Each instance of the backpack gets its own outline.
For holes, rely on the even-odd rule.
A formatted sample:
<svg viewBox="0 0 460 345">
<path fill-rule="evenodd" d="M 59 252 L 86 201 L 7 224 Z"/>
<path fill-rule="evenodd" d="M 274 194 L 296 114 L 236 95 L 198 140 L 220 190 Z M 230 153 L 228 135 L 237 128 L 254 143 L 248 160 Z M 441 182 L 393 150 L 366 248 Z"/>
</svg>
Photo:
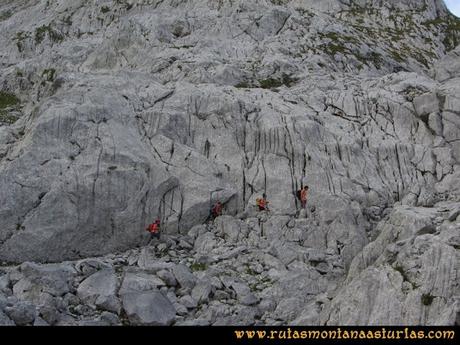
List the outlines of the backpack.
<svg viewBox="0 0 460 345">
<path fill-rule="evenodd" d="M 296 196 L 300 201 L 301 199 L 301 190 L 297 190 L 296 192 Z"/>
</svg>

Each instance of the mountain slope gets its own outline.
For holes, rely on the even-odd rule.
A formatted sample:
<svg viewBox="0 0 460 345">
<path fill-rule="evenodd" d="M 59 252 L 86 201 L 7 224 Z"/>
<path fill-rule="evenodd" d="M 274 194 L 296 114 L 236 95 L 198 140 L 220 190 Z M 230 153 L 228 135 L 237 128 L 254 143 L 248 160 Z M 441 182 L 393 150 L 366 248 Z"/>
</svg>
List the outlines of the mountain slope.
<svg viewBox="0 0 460 345">
<path fill-rule="evenodd" d="M 277 269 L 294 281 L 300 273 L 305 284 L 284 290 L 278 283 L 257 293 L 276 296 L 277 314 L 267 315 L 266 322 L 350 323 L 453 323 L 457 307 L 452 302 L 458 291 L 458 277 L 448 271 L 459 255 L 451 228 L 458 229 L 458 218 L 448 216 L 460 202 L 459 20 L 448 12 L 442 1 L 336 1 L 203 1 L 156 0 L 134 1 L 3 1 L 0 8 L 0 259 L 6 263 L 59 262 L 129 250 L 148 243 L 145 227 L 155 218 L 161 218 L 164 231 L 179 240 L 208 220 L 210 207 L 218 200 L 225 204 L 226 219 L 211 225 L 209 232 L 223 239 L 193 237 L 191 257 L 198 260 L 197 248 L 204 239 L 212 250 L 218 242 L 230 251 L 238 249 L 240 239 L 257 258 L 268 250 L 278 263 L 264 265 L 263 270 Z M 448 255 L 431 267 L 414 253 L 419 268 L 431 277 L 438 268 L 446 266 L 444 284 L 429 287 L 432 278 L 418 277 L 412 296 L 398 295 L 398 304 L 381 314 L 373 314 L 373 306 L 384 304 L 394 284 L 407 288 L 403 255 L 409 255 L 410 244 L 401 243 L 391 256 L 384 249 L 399 242 L 399 234 L 419 213 L 426 214 L 431 231 L 427 234 L 418 227 L 405 238 Z M 432 315 L 409 318 L 405 313 L 420 295 L 440 296 Z M 258 214 L 252 205 L 265 192 L 270 202 L 270 215 Z M 302 211 L 295 192 L 303 185 L 310 185 L 308 209 Z M 322 277 L 297 306 L 310 307 L 287 312 L 304 287 Z M 243 233 L 235 243 L 226 228 Z M 374 296 L 377 281 L 386 293 Z M 364 294 L 348 301 L 358 287 Z M 237 290 L 239 285 L 229 281 L 226 288 Z M 371 309 L 362 314 L 359 304 Z M 341 312 L 355 308 L 358 314 Z M 389 231 L 388 221 L 398 229 Z"/>
</svg>

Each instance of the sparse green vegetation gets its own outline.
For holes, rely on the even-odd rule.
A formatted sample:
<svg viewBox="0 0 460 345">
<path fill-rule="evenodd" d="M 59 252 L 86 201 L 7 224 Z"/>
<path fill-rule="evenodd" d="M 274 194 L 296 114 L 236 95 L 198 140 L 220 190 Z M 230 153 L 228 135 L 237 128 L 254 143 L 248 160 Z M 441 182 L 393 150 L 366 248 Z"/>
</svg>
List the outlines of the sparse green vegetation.
<svg viewBox="0 0 460 345">
<path fill-rule="evenodd" d="M 447 51 L 453 50 L 456 46 L 460 44 L 460 19 L 452 15 L 448 16 L 450 17 L 445 18 L 439 17 L 435 19 L 426 21 L 421 24 L 429 28 L 432 26 L 437 27 L 445 34 L 443 41 L 442 41 Z"/>
<path fill-rule="evenodd" d="M 421 23 L 423 25 L 428 27 L 432 25 L 436 26 L 445 23 L 445 19 L 440 17 L 438 17 L 438 18 L 430 20 L 425 21 Z"/>
<path fill-rule="evenodd" d="M 432 44 L 433 42 L 431 38 L 427 37 L 425 38 L 424 39 L 424 43 L 427 44 Z"/>
<path fill-rule="evenodd" d="M 352 36 L 339 34 L 335 32 L 328 32 L 326 33 L 319 33 L 319 36 L 323 38 L 327 38 L 331 40 L 332 42 L 337 43 L 341 43 L 341 44 L 345 42 L 351 43 L 355 43 L 355 44 L 359 42 L 358 39 Z"/>
<path fill-rule="evenodd" d="M 294 9 L 302 15 L 302 16 L 311 18 L 315 16 L 313 13 L 306 9 L 299 7 L 298 7 Z"/>
<path fill-rule="evenodd" d="M 294 78 L 293 78 L 286 74 L 283 74 L 281 78 L 281 79 L 268 78 L 266 79 L 260 80 L 259 83 L 260 87 L 264 89 L 270 89 L 279 87 L 283 85 L 290 87 L 298 80 Z"/>
<path fill-rule="evenodd" d="M 460 44 L 460 19 L 457 18 L 452 16 L 449 21 L 447 26 L 445 30 L 445 39 L 444 37 L 443 43 L 445 46 L 447 51 L 450 51 Z"/>
<path fill-rule="evenodd" d="M 0 123 L 12 124 L 16 122 L 18 118 L 15 116 L 11 114 L 9 114 L 1 110 L 0 111 Z"/>
<path fill-rule="evenodd" d="M 202 271 L 207 269 L 207 265 L 203 263 L 199 263 L 195 262 L 196 263 L 191 264 L 190 269 L 193 271 Z"/>
<path fill-rule="evenodd" d="M 273 89 L 284 85 L 285 86 L 290 87 L 297 82 L 297 79 L 283 73 L 281 78 L 268 78 L 260 80 L 256 82 L 246 81 L 242 81 L 235 85 L 236 88 L 255 88 L 259 87 L 265 89 Z"/>
<path fill-rule="evenodd" d="M 251 87 L 247 81 L 242 81 L 235 85 L 236 88 L 251 88 Z"/>
<path fill-rule="evenodd" d="M 3 21 L 8 19 L 9 18 L 13 15 L 13 12 L 11 10 L 7 10 L 7 11 L 0 13 L 0 21 Z"/>
<path fill-rule="evenodd" d="M 423 305 L 427 306 L 431 305 L 434 299 L 435 298 L 431 295 L 429 294 L 423 294 L 421 297 L 421 301 Z"/>
<path fill-rule="evenodd" d="M 44 25 L 40 27 L 35 30 L 35 42 L 36 44 L 40 44 L 44 39 L 47 34 L 48 36 L 52 42 L 62 42 L 64 38 L 64 36 L 60 33 L 54 29 L 52 28 L 51 24 L 47 25 Z"/>
<path fill-rule="evenodd" d="M 333 56 L 337 54 L 337 53 L 346 54 L 349 50 L 341 43 L 336 44 L 334 43 L 330 43 L 322 46 L 323 48 L 329 55 Z"/>
<path fill-rule="evenodd" d="M 2 91 L 0 91 L 0 109 L 4 109 L 6 108 L 15 106 L 19 104 L 21 102 L 20 101 L 14 94 Z"/>
<path fill-rule="evenodd" d="M 400 63 L 404 62 L 406 60 L 395 50 L 391 50 L 391 52 L 390 53 L 394 60 Z"/>
<path fill-rule="evenodd" d="M 22 31 L 18 32 L 16 34 L 15 40 L 17 41 L 16 44 L 19 51 L 20 52 L 22 52 L 24 47 L 23 48 L 23 44 L 24 40 L 30 37 L 30 34 Z"/>
<path fill-rule="evenodd" d="M 271 3 L 275 5 L 283 5 L 287 3 L 289 1 L 287 0 L 270 0 Z"/>
<path fill-rule="evenodd" d="M 364 64 L 369 66 L 371 62 L 376 68 L 380 68 L 383 62 L 383 58 L 381 54 L 377 52 L 373 51 L 363 56 L 357 49 L 353 49 L 346 46 L 345 43 L 355 44 L 359 44 L 359 40 L 354 37 L 345 35 L 339 35 L 334 32 L 329 32 L 325 34 L 320 34 L 322 38 L 327 38 L 332 41 L 328 43 L 321 46 L 324 51 L 332 57 L 339 53 L 345 55 L 352 55 L 361 63 L 358 67 L 358 69 L 362 69 Z"/>
<path fill-rule="evenodd" d="M 351 25 L 358 35 L 352 35 L 352 41 L 342 34 L 331 32 L 321 35 L 331 41 L 321 47 L 332 56 L 338 53 L 353 55 L 362 63 L 368 64 L 372 62 L 378 69 L 385 63 L 383 57 L 376 54 L 369 54 L 363 56 L 347 43 L 355 43 L 353 39 L 385 47 L 386 52 L 398 63 L 402 63 L 411 58 L 428 68 L 433 60 L 437 58 L 437 54 L 433 53 L 433 48 L 439 40 L 439 34 L 448 52 L 460 43 L 460 20 L 452 16 L 433 19 L 420 23 L 413 14 L 425 11 L 426 3 L 418 8 L 406 11 L 398 11 L 393 8 L 388 17 L 391 25 L 374 25 L 373 17 L 378 21 L 385 18 L 382 14 L 360 6 L 353 6 L 348 10 L 338 12 L 338 17 Z M 413 39 L 420 40 L 424 47 L 412 44 Z M 427 38 L 422 32 L 428 30 L 432 32 Z M 369 18 L 370 22 L 362 21 L 361 18 Z"/>
<path fill-rule="evenodd" d="M 253 276 L 257 276 L 258 274 L 257 272 L 252 269 L 248 266 L 245 271 L 246 274 Z"/>
<path fill-rule="evenodd" d="M 30 33 L 26 33 L 22 31 L 20 31 L 16 33 L 16 37 L 15 39 L 19 41 L 22 41 L 27 38 L 30 37 L 29 34 Z"/>
<path fill-rule="evenodd" d="M 11 114 L 10 111 L 12 110 L 16 110 L 20 103 L 20 101 L 14 94 L 3 91 L 0 91 L 0 123 L 5 123 L 10 124 L 14 123 L 17 119 L 17 117 Z"/>
<path fill-rule="evenodd" d="M 127 10 L 130 10 L 133 6 L 133 4 L 128 3 L 124 0 L 115 0 L 115 1 L 117 4 L 124 5 Z"/>
<path fill-rule="evenodd" d="M 393 268 L 400 273 L 403 278 L 404 281 L 408 281 L 406 274 L 402 266 L 398 265 L 397 265 L 394 267 Z"/>
<path fill-rule="evenodd" d="M 56 70 L 53 68 L 49 68 L 51 69 L 45 69 L 42 73 L 42 77 L 44 77 L 46 81 L 53 82 L 55 79 L 56 74 Z"/>
<path fill-rule="evenodd" d="M 71 15 L 68 16 L 63 19 L 63 21 L 66 25 L 71 26 L 72 24 Z"/>
<path fill-rule="evenodd" d="M 380 68 L 383 61 L 382 55 L 379 53 L 372 51 L 374 52 L 369 53 L 368 55 L 368 59 L 373 62 L 374 65 L 378 68 Z"/>
<path fill-rule="evenodd" d="M 426 89 L 422 89 L 415 87 L 410 86 L 403 90 L 403 92 L 407 101 L 412 102 L 415 97 L 427 91 Z"/>
<path fill-rule="evenodd" d="M 351 7 L 350 7 L 349 11 L 345 11 L 343 12 L 348 12 L 354 16 L 361 16 L 365 14 L 367 8 L 358 6 L 353 6 Z"/>
<path fill-rule="evenodd" d="M 180 45 L 176 46 L 172 46 L 171 48 L 176 49 L 188 49 L 193 48 L 196 46 L 194 45 Z"/>
<path fill-rule="evenodd" d="M 397 264 L 397 265 L 393 267 L 394 269 L 400 273 L 402 277 L 404 282 L 407 282 L 411 284 L 413 289 L 416 289 L 418 286 L 414 283 L 410 281 L 408 276 L 404 269 L 401 265 Z"/>
<path fill-rule="evenodd" d="M 249 275 L 255 278 L 256 279 L 252 282 L 254 283 L 248 284 L 252 292 L 257 291 L 262 289 L 265 287 L 274 285 L 273 284 L 273 283 L 269 277 L 261 275 L 248 266 L 246 266 L 245 274 Z"/>
<path fill-rule="evenodd" d="M 35 42 L 38 44 L 42 42 L 46 34 L 50 29 L 50 27 L 48 26 L 44 26 L 37 28 L 35 32 Z"/>
<path fill-rule="evenodd" d="M 282 82 L 285 86 L 290 87 L 297 82 L 298 79 L 297 78 L 293 78 L 290 76 L 286 74 L 283 74 L 282 77 Z"/>
<path fill-rule="evenodd" d="M 259 81 L 260 87 L 264 89 L 270 89 L 282 86 L 283 84 L 281 81 L 273 78 L 268 78 Z"/>
</svg>

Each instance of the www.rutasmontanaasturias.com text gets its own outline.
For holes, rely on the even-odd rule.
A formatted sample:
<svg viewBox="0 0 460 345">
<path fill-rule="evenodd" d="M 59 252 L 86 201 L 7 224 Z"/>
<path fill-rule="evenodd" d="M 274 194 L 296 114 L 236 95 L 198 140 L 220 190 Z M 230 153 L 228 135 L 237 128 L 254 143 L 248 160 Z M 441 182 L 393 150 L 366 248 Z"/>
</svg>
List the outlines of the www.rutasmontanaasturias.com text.
<svg viewBox="0 0 460 345">
<path fill-rule="evenodd" d="M 395 330 L 383 328 L 375 330 L 348 330 L 339 328 L 326 330 L 292 330 L 290 327 L 285 330 L 234 330 L 236 339 L 311 339 L 384 339 L 455 339 L 455 331 L 449 329 L 445 330 L 415 330 L 408 328 Z"/>
</svg>

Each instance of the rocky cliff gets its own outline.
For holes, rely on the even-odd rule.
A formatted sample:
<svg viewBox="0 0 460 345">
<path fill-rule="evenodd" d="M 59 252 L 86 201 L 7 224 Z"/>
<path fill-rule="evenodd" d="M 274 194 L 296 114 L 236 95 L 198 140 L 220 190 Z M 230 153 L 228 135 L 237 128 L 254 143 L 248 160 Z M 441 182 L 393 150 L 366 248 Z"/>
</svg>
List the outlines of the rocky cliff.
<svg viewBox="0 0 460 345">
<path fill-rule="evenodd" d="M 3 1 L 0 8 L 0 259 L 6 265 L 0 272 L 0 323 L 84 324 L 89 323 L 188 324 L 455 324 L 459 309 L 460 115 L 460 21 L 448 12 L 441 0 L 374 1 L 370 0 L 286 0 L 216 1 L 156 0 L 26 1 Z M 149 246 L 145 226 L 158 216 L 163 221 L 163 241 Z M 295 194 L 302 184 L 311 186 L 307 210 L 302 210 Z M 207 223 L 210 207 L 217 201 L 225 203 L 225 215 Z M 269 197 L 270 213 L 255 211 L 255 198 L 264 193 Z"/>
</svg>

